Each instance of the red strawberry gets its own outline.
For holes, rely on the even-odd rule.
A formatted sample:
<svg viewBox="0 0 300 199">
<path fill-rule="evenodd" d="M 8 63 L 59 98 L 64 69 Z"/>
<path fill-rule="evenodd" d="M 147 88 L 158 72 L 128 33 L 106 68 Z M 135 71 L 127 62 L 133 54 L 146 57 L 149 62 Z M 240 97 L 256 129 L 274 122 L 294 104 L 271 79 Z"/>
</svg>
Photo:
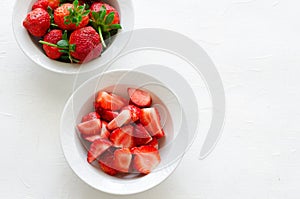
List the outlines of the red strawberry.
<svg viewBox="0 0 300 199">
<path fill-rule="evenodd" d="M 90 164 L 91 163 L 95 160 L 105 151 L 110 147 L 112 146 L 112 144 L 109 140 L 105 139 L 96 139 L 91 145 L 88 151 L 87 160 Z"/>
<path fill-rule="evenodd" d="M 129 149 L 128 148 L 124 148 L 122 149 L 117 149 L 114 153 L 114 159 L 113 163 L 114 169 L 118 170 L 119 171 L 124 173 L 128 173 L 129 169 L 131 163 L 132 155 Z"/>
<path fill-rule="evenodd" d="M 157 139 L 156 138 L 152 138 L 152 141 L 148 143 L 147 144 L 147 145 L 152 146 L 157 149 L 159 149 L 159 144 Z"/>
<path fill-rule="evenodd" d="M 44 36 L 50 27 L 50 15 L 44 9 L 40 8 L 37 8 L 32 11 L 28 13 L 24 21 L 23 20 L 23 25 L 29 32 L 31 34 L 34 36 L 39 37 Z"/>
<path fill-rule="evenodd" d="M 54 10 L 54 21 L 58 26 L 60 28 L 64 30 L 74 30 L 79 29 L 86 26 L 89 22 L 89 18 L 88 13 L 90 13 L 84 9 L 86 8 L 81 9 L 79 8 L 77 0 L 72 3 L 74 4 L 69 3 L 65 3 L 60 6 Z M 77 5 L 75 2 L 77 1 Z M 69 11 L 72 10 L 71 12 Z"/>
<path fill-rule="evenodd" d="M 100 115 L 98 113 L 94 112 L 90 112 L 90 113 L 82 117 L 82 121 L 80 122 L 84 122 L 95 119 L 100 119 Z"/>
<path fill-rule="evenodd" d="M 75 45 L 75 51 L 71 51 L 71 56 L 78 60 L 82 62 L 87 62 L 100 56 L 100 55 L 102 51 L 102 46 L 100 43 L 100 39 L 98 33 L 90 26 L 89 26 L 78 29 L 71 33 L 69 41 L 70 45 Z"/>
<path fill-rule="evenodd" d="M 62 34 L 63 34 L 61 30 L 55 29 L 56 30 L 52 30 L 45 35 L 44 40 L 46 42 L 53 44 L 58 44 L 56 43 L 62 39 Z M 61 57 L 62 53 L 61 53 L 59 48 L 45 44 L 43 44 L 43 48 L 47 56 L 52 59 L 57 59 Z"/>
<path fill-rule="evenodd" d="M 47 8 L 49 4 L 48 0 L 38 0 L 33 4 L 32 9 L 33 10 L 37 8 L 41 8 L 45 10 L 47 10 Z"/>
<path fill-rule="evenodd" d="M 143 126 L 142 124 L 138 124 L 135 126 L 134 133 L 134 141 L 136 146 L 141 146 L 146 144 L 150 142 L 151 142 L 152 138 L 151 136 Z"/>
<path fill-rule="evenodd" d="M 117 112 L 112 111 L 99 108 L 95 108 L 100 115 L 101 115 L 101 119 L 102 119 L 109 122 L 118 116 L 119 113 Z M 97 106 L 97 103 L 95 103 L 95 106 Z"/>
<path fill-rule="evenodd" d="M 104 19 L 105 21 L 105 19 L 108 15 L 109 14 L 113 12 L 114 12 L 114 18 L 111 23 L 112 24 L 118 24 L 120 23 L 120 19 L 118 11 L 113 7 L 111 5 L 101 2 L 96 2 L 92 4 L 90 8 L 91 12 L 90 11 L 90 16 L 93 20 L 93 17 L 92 12 L 98 12 L 100 11 L 102 6 L 104 6 L 106 10 L 106 15 Z"/>
<path fill-rule="evenodd" d="M 140 110 L 141 109 L 133 105 L 129 105 L 124 107 L 120 110 L 122 111 L 124 110 L 128 110 L 130 111 L 131 119 L 133 122 L 137 122 L 135 121 L 139 120 Z"/>
<path fill-rule="evenodd" d="M 159 151 L 155 148 L 152 146 L 143 146 L 139 147 L 135 147 L 131 149 L 131 153 L 132 152 L 134 156 L 133 161 L 133 165 L 134 169 L 144 174 L 149 174 L 160 162 L 160 158 Z"/>
<path fill-rule="evenodd" d="M 151 135 L 159 139 L 160 138 L 164 137 L 164 132 L 162 129 L 160 121 L 160 117 L 158 112 L 156 108 L 143 108 L 145 109 L 141 109 L 140 120 L 141 124 L 144 126 Z"/>
<path fill-rule="evenodd" d="M 111 147 L 105 151 L 99 158 L 99 160 L 98 162 L 101 169 L 106 173 L 112 176 L 116 175 L 118 172 L 118 171 L 114 169 L 113 163 L 114 157 L 114 153 L 116 149 L 117 148 Z"/>
<path fill-rule="evenodd" d="M 53 10 L 57 8 L 57 6 L 58 8 L 60 4 L 60 0 L 48 0 L 48 4 Z"/>
<path fill-rule="evenodd" d="M 102 123 L 101 132 L 95 135 L 83 135 L 83 138 L 88 141 L 91 142 L 93 142 L 98 139 L 103 138 L 108 139 L 110 135 L 110 133 L 107 129 L 107 127 L 106 129 L 107 123 L 104 121 L 102 121 Z"/>
<path fill-rule="evenodd" d="M 98 119 L 93 119 L 95 120 L 91 120 L 78 124 L 77 127 L 80 133 L 85 136 L 90 136 L 100 134 L 101 130 L 101 121 Z"/>
<path fill-rule="evenodd" d="M 118 95 L 110 94 L 104 91 L 100 91 L 97 96 L 96 101 L 96 106 L 106 110 L 110 110 L 115 111 L 119 110 L 126 105 L 126 100 Z"/>
<path fill-rule="evenodd" d="M 119 115 L 110 122 L 109 122 L 107 126 L 109 130 L 113 130 L 117 128 L 121 127 L 132 122 L 131 115 L 129 110 L 123 110 Z"/>
<path fill-rule="evenodd" d="M 132 135 L 133 135 L 134 128 L 130 125 L 128 125 L 121 128 L 118 128 L 111 133 L 109 138 L 114 145 L 116 147 L 127 148 L 131 148 L 135 146 L 134 139 Z"/>
<path fill-rule="evenodd" d="M 150 93 L 139 89 L 129 88 L 128 87 L 127 91 L 130 98 L 130 102 L 137 106 L 141 108 L 148 107 L 150 107 L 152 102 L 152 99 Z"/>
</svg>

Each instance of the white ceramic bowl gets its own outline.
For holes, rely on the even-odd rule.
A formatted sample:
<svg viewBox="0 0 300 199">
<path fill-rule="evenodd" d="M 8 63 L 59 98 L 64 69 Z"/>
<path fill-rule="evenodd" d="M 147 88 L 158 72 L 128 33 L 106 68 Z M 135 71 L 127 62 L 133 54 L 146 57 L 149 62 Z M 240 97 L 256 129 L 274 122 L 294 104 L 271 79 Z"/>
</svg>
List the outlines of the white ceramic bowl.
<svg viewBox="0 0 300 199">
<path fill-rule="evenodd" d="M 40 66 L 48 70 L 59 73 L 68 74 L 75 74 L 87 72 L 103 66 L 119 54 L 125 46 L 129 39 L 130 35 L 125 38 L 118 38 L 118 35 L 115 36 L 111 45 L 104 51 L 100 57 L 93 60 L 87 63 L 81 65 L 65 63 L 54 60 L 48 58 L 43 51 L 43 49 L 38 46 L 37 41 L 34 41 L 22 24 L 28 12 L 30 11 L 33 4 L 36 0 L 23 0 L 21 1 L 16 1 L 13 11 L 13 19 L 12 23 L 15 37 L 17 42 L 24 53 L 33 61 Z M 119 11 L 122 28 L 118 34 L 125 31 L 130 31 L 133 29 L 134 21 L 134 15 L 133 8 L 131 0 L 102 0 L 113 6 Z"/>
<path fill-rule="evenodd" d="M 122 195 L 138 193 L 149 189 L 157 185 L 167 178 L 175 169 L 189 145 L 191 138 L 195 137 L 197 129 L 199 116 L 198 111 L 198 105 L 192 90 L 185 80 L 177 73 L 171 69 L 166 67 L 160 66 L 161 71 L 153 70 L 161 73 L 164 72 L 169 77 L 162 81 L 157 79 L 155 73 L 145 73 L 141 71 L 118 70 L 105 72 L 90 79 L 81 85 L 70 97 L 65 106 L 61 119 L 61 143 L 67 161 L 75 173 L 85 182 L 96 189 L 100 190 L 107 193 Z M 149 174 L 144 176 L 136 177 L 119 178 L 110 176 L 104 173 L 96 166 L 88 164 L 86 158 L 87 153 L 86 148 L 77 133 L 76 126 L 80 121 L 82 116 L 93 110 L 93 102 L 98 91 L 112 86 L 116 86 L 113 92 L 122 95 L 126 95 L 126 86 L 131 86 L 140 87 L 148 90 L 156 96 L 153 99 L 153 105 L 160 107 L 159 111 L 162 116 L 163 126 L 166 136 L 160 146 L 161 162 L 157 168 Z M 192 120 L 187 120 L 187 116 L 194 119 Z"/>
</svg>

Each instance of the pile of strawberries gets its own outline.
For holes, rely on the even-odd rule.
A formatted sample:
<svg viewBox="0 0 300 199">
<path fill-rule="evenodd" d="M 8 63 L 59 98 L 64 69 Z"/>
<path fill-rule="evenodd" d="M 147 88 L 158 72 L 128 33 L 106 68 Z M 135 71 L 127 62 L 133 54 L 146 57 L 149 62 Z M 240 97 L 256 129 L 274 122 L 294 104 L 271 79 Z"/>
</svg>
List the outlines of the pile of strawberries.
<svg viewBox="0 0 300 199">
<path fill-rule="evenodd" d="M 121 28 L 119 15 L 116 9 L 110 5 L 99 0 L 76 0 L 72 1 L 66 0 L 37 0 L 32 7 L 32 10 L 27 15 L 23 22 L 23 25 L 32 36 L 40 38 L 39 44 L 41 43 L 45 53 L 49 58 L 66 62 L 77 63 L 87 62 L 100 56 L 102 52 L 107 46 L 105 42 L 111 38 Z"/>
<path fill-rule="evenodd" d="M 160 120 L 160 116 L 156 108 L 151 106 L 152 102 L 152 98 L 149 92 L 140 89 L 128 88 L 127 92 L 129 98 L 128 100 L 118 95 L 102 91 L 98 92 L 94 105 L 95 111 L 83 116 L 81 123 L 76 126 L 82 138 L 86 140 L 89 144 L 88 148 L 87 161 L 91 163 L 97 160 L 101 169 L 106 173 L 110 175 L 129 173 L 134 173 L 149 174 L 160 162 L 159 148 L 158 140 L 165 136 Z"/>
</svg>

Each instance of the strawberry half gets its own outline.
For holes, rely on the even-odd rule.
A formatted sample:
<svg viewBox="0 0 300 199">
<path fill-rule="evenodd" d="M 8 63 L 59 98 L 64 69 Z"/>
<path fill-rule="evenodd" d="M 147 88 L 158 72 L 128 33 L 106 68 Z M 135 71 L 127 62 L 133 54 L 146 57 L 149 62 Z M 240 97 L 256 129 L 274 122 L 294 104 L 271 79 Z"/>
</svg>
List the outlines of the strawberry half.
<svg viewBox="0 0 300 199">
<path fill-rule="evenodd" d="M 85 122 L 90 120 L 99 119 L 100 119 L 100 115 L 98 113 L 94 112 L 90 112 L 90 113 L 82 117 L 82 121 L 80 122 Z"/>
<path fill-rule="evenodd" d="M 147 130 L 151 135 L 159 139 L 160 138 L 164 137 L 164 135 L 165 135 L 160 122 L 160 117 L 158 112 L 156 108 L 143 108 L 145 109 L 141 109 L 140 120 L 141 123 Z"/>
<path fill-rule="evenodd" d="M 131 119 L 133 122 L 137 122 L 135 121 L 139 120 L 140 110 L 141 112 L 140 108 L 137 107 L 133 105 L 129 105 L 124 107 L 120 110 L 122 111 L 124 110 L 128 110 L 130 111 Z"/>
<path fill-rule="evenodd" d="M 107 110 L 97 107 L 97 103 L 95 103 L 95 108 L 100 115 L 102 120 L 104 120 L 108 122 L 112 121 L 113 119 L 117 117 L 119 113 L 114 111 Z"/>
<path fill-rule="evenodd" d="M 114 153 L 116 149 L 117 148 L 111 147 L 105 151 L 99 158 L 99 160 L 98 162 L 101 169 L 106 173 L 112 176 L 116 175 L 118 172 L 118 171 L 114 169 L 113 163 L 114 157 Z"/>
<path fill-rule="evenodd" d="M 88 141 L 90 142 L 94 142 L 96 140 L 101 138 L 108 139 L 110 135 L 110 133 L 107 129 L 107 122 L 103 121 L 102 122 L 101 132 L 99 134 L 86 136 L 87 135 L 83 135 L 83 138 Z"/>
<path fill-rule="evenodd" d="M 134 133 L 134 141 L 136 146 L 141 146 L 146 144 L 152 141 L 152 137 L 151 136 L 147 131 L 142 124 L 138 124 L 135 126 Z"/>
<path fill-rule="evenodd" d="M 131 148 L 135 146 L 134 139 L 132 135 L 134 130 L 133 126 L 129 125 L 125 126 L 121 128 L 118 128 L 111 133 L 109 138 L 114 145 L 115 147 L 126 148 Z"/>
<path fill-rule="evenodd" d="M 105 151 L 110 147 L 112 146 L 112 144 L 109 140 L 105 139 L 96 139 L 91 145 L 88 151 L 87 160 L 90 164 L 91 163 L 95 160 Z"/>
<path fill-rule="evenodd" d="M 132 152 L 134 156 L 133 161 L 133 165 L 134 169 L 144 174 L 149 174 L 160 162 L 160 158 L 159 151 L 155 148 L 152 146 L 143 146 L 139 147 L 135 147 L 131 149 L 131 153 Z"/>
<path fill-rule="evenodd" d="M 130 98 L 130 102 L 137 106 L 141 108 L 150 107 L 152 102 L 152 99 L 150 93 L 139 89 L 132 88 L 128 88 L 127 91 Z"/>
<path fill-rule="evenodd" d="M 110 94 L 104 91 L 100 91 L 97 96 L 96 99 L 96 104 L 95 106 L 99 107 L 106 110 L 116 111 L 121 109 L 121 108 L 125 106 L 126 102 L 126 100 L 118 95 Z"/>
<path fill-rule="evenodd" d="M 129 169 L 131 163 L 132 155 L 129 149 L 128 148 L 124 148 L 122 149 L 117 149 L 114 153 L 114 157 L 113 166 L 114 166 L 113 168 L 119 171 L 124 173 L 128 173 Z"/>
<path fill-rule="evenodd" d="M 100 134 L 101 130 L 101 121 L 98 119 L 93 119 L 95 120 L 91 120 L 84 122 L 83 122 L 77 125 L 77 127 L 80 133 L 85 136 L 90 136 L 98 134 Z"/>
<path fill-rule="evenodd" d="M 113 130 L 117 128 L 121 127 L 132 122 L 131 115 L 130 111 L 128 110 L 123 110 L 119 115 L 110 122 L 108 123 L 107 127 L 109 130 Z"/>
</svg>

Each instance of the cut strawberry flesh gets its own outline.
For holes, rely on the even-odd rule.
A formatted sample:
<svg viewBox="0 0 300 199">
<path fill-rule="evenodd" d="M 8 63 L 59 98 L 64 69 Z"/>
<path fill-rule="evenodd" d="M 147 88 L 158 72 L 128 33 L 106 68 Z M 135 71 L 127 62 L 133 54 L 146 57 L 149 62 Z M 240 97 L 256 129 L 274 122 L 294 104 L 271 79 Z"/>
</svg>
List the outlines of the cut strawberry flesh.
<svg viewBox="0 0 300 199">
<path fill-rule="evenodd" d="M 121 128 L 118 128 L 111 133 L 109 138 L 115 147 L 126 148 L 130 148 L 135 146 L 133 135 L 134 128 L 130 125 L 128 125 Z"/>
<path fill-rule="evenodd" d="M 82 121 L 80 122 L 84 122 L 95 119 L 100 119 L 100 115 L 99 114 L 95 112 L 92 112 L 82 117 Z"/>
<path fill-rule="evenodd" d="M 147 145 L 152 146 L 157 149 L 159 149 L 159 144 L 157 139 L 153 137 L 151 141 L 152 142 L 147 143 Z"/>
<path fill-rule="evenodd" d="M 90 121 L 83 122 L 77 125 L 77 127 L 80 133 L 85 136 L 90 136 L 99 134 L 101 131 L 101 121 L 98 119 L 94 119 L 92 120 L 88 120 Z"/>
<path fill-rule="evenodd" d="M 152 139 L 151 135 L 149 134 L 142 124 L 138 124 L 135 126 L 134 133 L 134 141 L 136 146 L 141 146 L 146 144 L 150 142 Z"/>
<path fill-rule="evenodd" d="M 106 92 L 102 91 L 100 91 L 97 96 L 96 101 L 96 106 L 106 110 L 110 110 L 115 111 L 119 110 L 126 105 L 126 100 L 120 96 L 114 94 L 110 94 Z"/>
<path fill-rule="evenodd" d="M 132 122 L 131 117 L 130 111 L 128 110 L 123 110 L 119 115 L 110 122 L 109 122 L 107 126 L 108 130 L 112 131 L 113 130 L 117 128 L 121 127 Z"/>
<path fill-rule="evenodd" d="M 132 105 L 128 105 L 128 106 L 123 107 L 121 111 L 125 110 L 129 110 L 130 111 L 131 119 L 133 122 L 137 122 L 135 121 L 139 120 L 140 110 L 141 109 L 136 106 Z"/>
<path fill-rule="evenodd" d="M 98 139 L 93 142 L 90 147 L 88 153 L 87 161 L 90 163 L 97 159 L 100 155 L 110 147 L 112 146 L 112 144 L 109 140 L 100 138 L 102 139 Z"/>
<path fill-rule="evenodd" d="M 106 173 L 112 176 L 116 175 L 119 172 L 113 168 L 114 152 L 117 149 L 113 147 L 111 147 L 103 153 L 99 158 L 99 160 L 98 162 L 101 169 Z"/>
<path fill-rule="evenodd" d="M 129 149 L 128 148 L 124 148 L 122 149 L 117 149 L 114 153 L 114 166 L 113 168 L 119 171 L 124 173 L 128 173 L 130 167 L 132 156 L 132 155 Z"/>
<path fill-rule="evenodd" d="M 103 121 L 102 120 L 102 125 L 100 133 L 95 135 L 83 135 L 83 138 L 89 142 L 93 142 L 98 139 L 103 138 L 108 139 L 110 135 L 110 133 L 107 129 L 107 122 Z"/>
<path fill-rule="evenodd" d="M 130 98 L 130 101 L 135 105 L 141 108 L 143 108 L 151 106 L 152 100 L 150 93 L 147 92 L 139 89 L 132 88 L 128 88 L 128 90 L 127 91 Z"/>
<path fill-rule="evenodd" d="M 142 146 L 140 147 L 136 147 L 131 150 L 134 156 L 133 161 L 133 165 L 134 169 L 141 173 L 145 174 L 149 174 L 153 169 L 157 167 L 157 166 L 160 162 L 160 156 L 158 150 L 152 146 Z"/>
<path fill-rule="evenodd" d="M 164 137 L 164 135 L 165 135 L 160 122 L 160 117 L 158 112 L 156 108 L 143 108 L 145 109 L 141 109 L 140 120 L 141 123 L 151 135 L 159 139 L 160 138 Z"/>
<path fill-rule="evenodd" d="M 109 122 L 111 121 L 118 116 L 119 113 L 114 111 L 106 110 L 99 108 L 97 112 L 98 112 L 101 117 L 101 119 L 106 121 Z"/>
</svg>

